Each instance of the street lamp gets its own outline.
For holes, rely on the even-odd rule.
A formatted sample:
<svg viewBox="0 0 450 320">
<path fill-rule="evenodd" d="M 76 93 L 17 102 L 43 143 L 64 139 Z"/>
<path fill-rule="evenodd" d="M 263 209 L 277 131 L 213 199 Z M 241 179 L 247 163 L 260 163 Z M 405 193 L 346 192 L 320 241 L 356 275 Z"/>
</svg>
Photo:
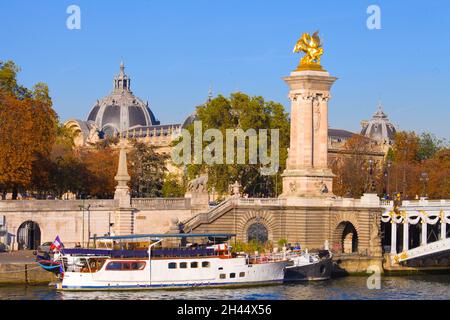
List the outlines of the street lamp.
<svg viewBox="0 0 450 320">
<path fill-rule="evenodd" d="M 420 180 L 423 184 L 423 188 L 422 193 L 423 197 L 425 197 L 427 196 L 426 189 L 428 180 L 429 182 L 428 174 L 426 172 L 422 172 L 420 178 Z"/>
<path fill-rule="evenodd" d="M 369 159 L 368 164 L 369 162 L 369 193 L 371 193 L 375 192 L 373 176 L 374 169 L 373 167 L 374 163 L 373 159 Z"/>
<path fill-rule="evenodd" d="M 84 248 L 84 213 L 86 209 L 88 213 L 88 241 L 87 243 L 88 247 L 89 247 L 91 235 L 90 222 L 90 208 L 93 207 L 105 207 L 102 205 L 94 205 L 88 204 L 88 206 L 85 206 L 84 203 L 84 198 L 83 201 L 83 205 L 78 206 L 81 208 L 79 209 L 83 211 L 82 236 L 82 240 L 83 246 Z"/>
<path fill-rule="evenodd" d="M 387 163 L 387 186 L 386 191 L 388 196 L 388 200 L 390 197 L 390 169 L 392 165 L 392 161 L 390 160 L 388 160 Z"/>
</svg>

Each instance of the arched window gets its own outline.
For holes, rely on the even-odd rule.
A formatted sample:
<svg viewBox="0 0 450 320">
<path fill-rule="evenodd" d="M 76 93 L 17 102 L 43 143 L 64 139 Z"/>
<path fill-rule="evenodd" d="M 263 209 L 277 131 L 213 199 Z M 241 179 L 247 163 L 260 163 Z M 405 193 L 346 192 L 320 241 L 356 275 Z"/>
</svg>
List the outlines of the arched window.
<svg viewBox="0 0 450 320">
<path fill-rule="evenodd" d="M 268 232 L 267 228 L 261 223 L 257 222 L 250 225 L 247 231 L 247 238 L 248 242 L 255 241 L 259 243 L 266 243 L 268 240 Z"/>
</svg>

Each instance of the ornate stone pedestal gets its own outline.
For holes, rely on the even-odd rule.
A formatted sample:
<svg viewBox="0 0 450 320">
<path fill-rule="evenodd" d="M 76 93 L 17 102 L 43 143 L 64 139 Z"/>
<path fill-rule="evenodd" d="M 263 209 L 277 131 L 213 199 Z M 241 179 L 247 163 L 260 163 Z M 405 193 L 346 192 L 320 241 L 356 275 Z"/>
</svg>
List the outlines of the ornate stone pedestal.
<svg viewBox="0 0 450 320">
<path fill-rule="evenodd" d="M 332 85 L 337 78 L 331 76 L 325 71 L 318 71 L 306 70 L 292 72 L 290 76 L 283 79 L 290 87 L 289 97 L 291 101 L 291 115 L 290 146 L 286 169 L 283 174 L 283 194 L 279 197 L 329 197 L 332 193 L 332 183 L 333 175 L 328 166 L 328 101 L 330 97 L 330 90 Z"/>
<path fill-rule="evenodd" d="M 134 233 L 134 213 L 131 207 L 131 197 L 129 188 L 127 184 L 130 179 L 127 169 L 127 163 L 125 146 L 125 142 L 122 140 L 120 143 L 120 150 L 119 157 L 118 170 L 115 179 L 118 183 L 115 190 L 114 199 L 119 201 L 119 208 L 115 211 L 115 216 L 114 233 L 117 235 L 128 235 Z"/>
<path fill-rule="evenodd" d="M 206 212 L 209 208 L 209 194 L 207 189 L 207 185 L 208 179 L 207 175 L 203 175 L 193 180 L 188 183 L 188 191 L 185 196 L 187 198 L 191 198 L 190 203 L 192 212 L 196 213 L 201 212 Z"/>
</svg>

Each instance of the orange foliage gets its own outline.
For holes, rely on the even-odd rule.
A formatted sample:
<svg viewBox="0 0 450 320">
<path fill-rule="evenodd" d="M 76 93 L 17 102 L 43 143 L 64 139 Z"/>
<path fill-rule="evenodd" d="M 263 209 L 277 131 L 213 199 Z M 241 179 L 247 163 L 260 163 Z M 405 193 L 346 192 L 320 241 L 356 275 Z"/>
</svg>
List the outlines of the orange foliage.
<svg viewBox="0 0 450 320">
<path fill-rule="evenodd" d="M 34 139 L 32 130 L 34 125 L 33 120 L 32 106 L 30 99 L 19 100 L 13 95 L 7 92 L 0 90 L 0 184 L 7 188 L 11 188 L 18 185 L 27 185 L 31 182 L 32 167 L 32 163 L 34 159 Z"/>
<path fill-rule="evenodd" d="M 118 161 L 118 152 L 110 148 L 106 148 L 98 150 L 92 149 L 82 151 L 81 156 L 82 161 L 88 172 L 85 182 L 85 187 L 89 195 L 100 198 L 110 198 L 113 196 L 116 184 L 117 184 L 114 178 L 117 171 Z"/>
</svg>

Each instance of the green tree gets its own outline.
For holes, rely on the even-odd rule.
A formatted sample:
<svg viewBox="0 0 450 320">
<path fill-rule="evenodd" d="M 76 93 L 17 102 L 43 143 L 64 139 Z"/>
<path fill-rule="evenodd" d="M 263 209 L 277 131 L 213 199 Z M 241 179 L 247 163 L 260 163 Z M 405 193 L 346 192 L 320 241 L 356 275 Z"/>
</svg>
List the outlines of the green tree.
<svg viewBox="0 0 450 320">
<path fill-rule="evenodd" d="M 420 135 L 419 140 L 419 145 L 418 156 L 421 161 L 432 158 L 437 152 L 445 147 L 445 140 L 441 139 L 439 139 L 433 134 L 428 132 L 424 132 Z"/>
<path fill-rule="evenodd" d="M 281 104 L 270 101 L 266 101 L 260 96 L 251 97 L 241 92 L 231 94 L 229 98 L 220 95 L 201 106 L 197 107 L 197 119 L 202 122 L 203 133 L 209 129 L 218 129 L 224 138 L 223 145 L 223 159 L 226 159 L 226 129 L 241 129 L 245 132 L 250 129 L 254 129 L 258 133 L 258 129 L 268 129 L 268 152 L 270 152 L 272 140 L 270 129 L 279 129 L 279 147 L 280 167 L 277 174 L 269 176 L 261 174 L 262 164 L 249 164 L 249 143 L 245 144 L 245 164 L 238 164 L 235 157 L 235 164 L 216 163 L 212 164 L 194 164 L 188 165 L 187 172 L 189 179 L 193 178 L 201 173 L 208 173 L 208 188 L 214 187 L 219 194 L 225 194 L 229 192 L 229 185 L 239 180 L 243 188 L 243 192 L 253 196 L 274 196 L 281 191 L 281 179 L 280 175 L 285 168 L 287 155 L 287 149 L 289 145 L 289 124 L 288 115 Z M 194 124 L 188 127 L 192 137 L 194 136 Z M 212 141 L 203 141 L 204 150 Z"/>
<path fill-rule="evenodd" d="M 140 142 L 134 139 L 131 142 L 133 148 L 129 155 L 129 159 L 131 180 L 131 187 L 133 196 L 138 197 L 161 197 L 163 188 L 164 176 L 167 170 L 166 163 L 168 156 L 164 154 L 157 154 L 153 146 Z"/>
<path fill-rule="evenodd" d="M 165 176 L 162 188 L 162 196 L 165 197 L 183 197 L 186 191 L 185 181 L 180 177 L 176 174 L 170 173 Z"/>
</svg>

